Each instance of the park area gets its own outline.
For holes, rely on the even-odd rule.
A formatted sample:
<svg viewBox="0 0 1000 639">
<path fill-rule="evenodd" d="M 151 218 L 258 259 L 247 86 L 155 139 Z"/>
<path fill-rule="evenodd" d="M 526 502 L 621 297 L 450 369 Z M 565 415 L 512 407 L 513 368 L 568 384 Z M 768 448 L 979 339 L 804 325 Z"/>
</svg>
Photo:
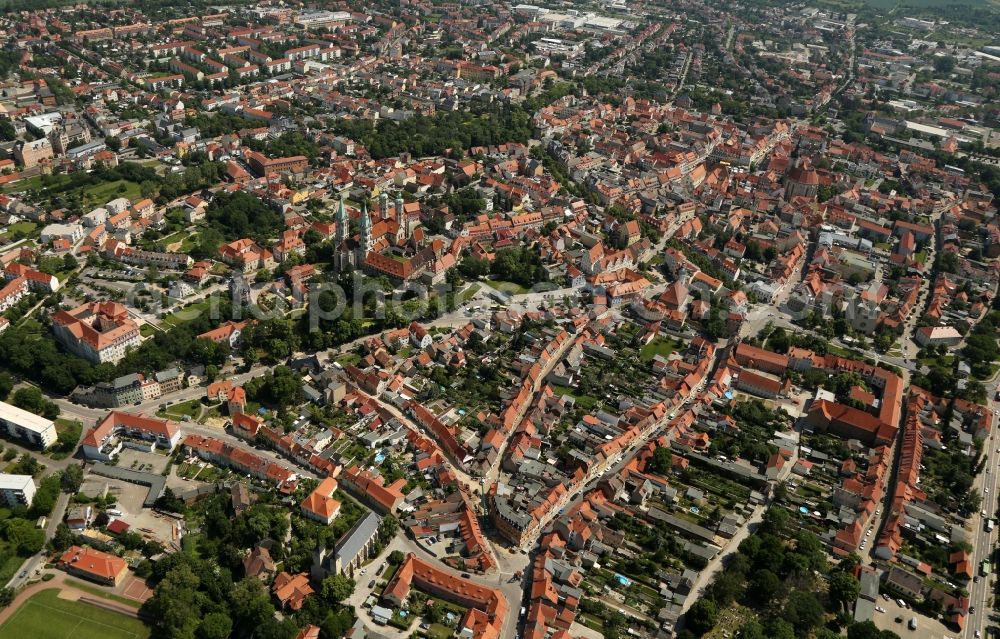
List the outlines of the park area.
<svg viewBox="0 0 1000 639">
<path fill-rule="evenodd" d="M 22 604 L 0 627 L 0 639 L 20 639 L 29 637 L 33 639 L 144 639 L 150 636 L 149 629 L 140 621 L 121 614 L 84 603 L 60 599 L 56 589 L 49 589 L 37 593 Z"/>
</svg>

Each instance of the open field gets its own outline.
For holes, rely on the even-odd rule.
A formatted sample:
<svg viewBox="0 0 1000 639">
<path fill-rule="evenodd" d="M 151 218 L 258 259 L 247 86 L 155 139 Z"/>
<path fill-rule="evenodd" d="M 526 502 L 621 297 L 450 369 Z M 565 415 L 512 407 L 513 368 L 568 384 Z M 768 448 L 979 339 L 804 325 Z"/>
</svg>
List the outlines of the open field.
<svg viewBox="0 0 1000 639">
<path fill-rule="evenodd" d="M 16 233 L 20 233 L 23 235 L 30 235 L 38 226 L 35 222 L 27 221 L 20 221 L 9 226 L 7 232 L 8 234 L 12 235 Z"/>
<path fill-rule="evenodd" d="M 88 186 L 83 189 L 83 198 L 84 206 L 99 206 L 119 197 L 124 197 L 134 201 L 140 197 L 140 189 L 138 184 L 123 180 L 119 180 Z"/>
<path fill-rule="evenodd" d="M 514 282 L 501 280 L 495 280 L 488 283 L 495 289 L 508 294 L 514 295 L 527 293 L 529 289 L 521 285 Z"/>
<path fill-rule="evenodd" d="M 162 325 L 168 328 L 184 322 L 191 321 L 198 318 L 203 312 L 207 312 L 210 307 L 210 302 L 206 300 L 201 300 L 178 310 L 162 319 Z"/>
<path fill-rule="evenodd" d="M 662 338 L 657 338 L 643 346 L 640 352 L 640 357 L 643 362 L 649 362 L 657 355 L 667 358 L 675 349 L 675 344 L 670 339 Z"/>
<path fill-rule="evenodd" d="M 149 629 L 140 621 L 117 613 L 83 603 L 58 599 L 58 589 L 40 591 L 22 604 L 0 628 L 0 639 L 18 639 L 29 637 L 36 639 L 144 639 L 150 637 Z"/>
</svg>

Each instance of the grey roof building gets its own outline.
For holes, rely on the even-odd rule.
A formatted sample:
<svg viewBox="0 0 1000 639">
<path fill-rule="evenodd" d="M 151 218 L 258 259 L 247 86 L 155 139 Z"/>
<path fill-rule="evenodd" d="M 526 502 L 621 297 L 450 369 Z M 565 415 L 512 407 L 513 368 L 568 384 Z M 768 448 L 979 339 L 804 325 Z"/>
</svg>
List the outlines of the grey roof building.
<svg viewBox="0 0 1000 639">
<path fill-rule="evenodd" d="M 332 552 L 325 549 L 318 549 L 314 555 L 312 574 L 314 580 L 319 581 L 331 574 L 344 574 L 352 578 L 363 562 L 370 558 L 374 549 L 374 543 L 382 518 L 373 512 L 369 512 L 360 520 L 336 542 Z"/>
</svg>

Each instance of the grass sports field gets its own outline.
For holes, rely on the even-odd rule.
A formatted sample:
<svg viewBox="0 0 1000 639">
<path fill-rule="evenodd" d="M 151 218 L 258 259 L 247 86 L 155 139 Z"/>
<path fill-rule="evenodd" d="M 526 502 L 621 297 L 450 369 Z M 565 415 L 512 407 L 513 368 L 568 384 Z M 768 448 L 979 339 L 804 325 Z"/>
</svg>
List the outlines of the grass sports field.
<svg viewBox="0 0 1000 639">
<path fill-rule="evenodd" d="M 0 628 L 0 639 L 147 639 L 150 634 L 149 629 L 140 621 L 117 613 L 83 603 L 58 599 L 56 588 L 39 592 L 24 602 Z"/>
</svg>

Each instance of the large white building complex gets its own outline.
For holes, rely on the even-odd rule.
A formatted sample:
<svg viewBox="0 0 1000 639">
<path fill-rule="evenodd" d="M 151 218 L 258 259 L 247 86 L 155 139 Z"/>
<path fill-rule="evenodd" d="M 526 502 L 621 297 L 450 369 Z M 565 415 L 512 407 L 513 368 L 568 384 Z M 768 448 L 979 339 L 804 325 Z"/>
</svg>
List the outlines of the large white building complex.
<svg viewBox="0 0 1000 639">
<path fill-rule="evenodd" d="M 34 414 L 7 403 L 0 401 L 0 425 L 10 438 L 20 440 L 43 449 L 49 447 L 57 441 L 57 435 L 55 425 L 53 421 Z"/>
<path fill-rule="evenodd" d="M 0 500 L 8 506 L 13 507 L 19 505 L 31 506 L 35 492 L 35 485 L 33 479 L 30 475 L 20 475 L 0 473 Z"/>
</svg>

